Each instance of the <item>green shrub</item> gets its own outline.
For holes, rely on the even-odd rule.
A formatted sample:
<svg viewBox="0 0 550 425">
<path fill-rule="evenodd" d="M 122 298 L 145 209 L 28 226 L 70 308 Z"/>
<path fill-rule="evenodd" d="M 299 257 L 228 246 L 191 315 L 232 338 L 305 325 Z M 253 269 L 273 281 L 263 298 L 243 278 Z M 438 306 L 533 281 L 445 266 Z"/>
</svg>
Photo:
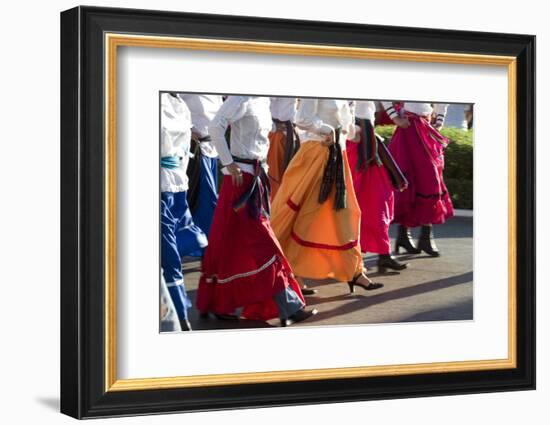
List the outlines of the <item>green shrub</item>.
<svg viewBox="0 0 550 425">
<path fill-rule="evenodd" d="M 454 207 L 461 209 L 473 209 L 473 134 L 472 130 L 465 130 L 454 128 L 443 128 L 441 133 L 450 140 L 445 152 L 445 165 L 444 174 L 445 182 L 453 200 Z M 387 141 L 391 139 L 395 126 L 389 125 L 384 126 L 377 126 L 376 132 Z"/>
</svg>

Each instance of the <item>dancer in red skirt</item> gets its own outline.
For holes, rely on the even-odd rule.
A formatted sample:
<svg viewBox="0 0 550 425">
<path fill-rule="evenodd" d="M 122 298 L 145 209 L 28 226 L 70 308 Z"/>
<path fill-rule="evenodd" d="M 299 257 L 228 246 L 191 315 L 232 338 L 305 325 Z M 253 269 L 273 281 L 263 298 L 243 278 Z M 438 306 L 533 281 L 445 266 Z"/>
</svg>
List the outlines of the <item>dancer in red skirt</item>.
<svg viewBox="0 0 550 425">
<path fill-rule="evenodd" d="M 282 326 L 304 320 L 315 314 L 317 310 L 305 311 L 305 303 L 299 286 L 271 228 L 270 221 L 269 181 L 265 169 L 265 163 L 269 146 L 268 134 L 272 126 L 269 98 L 249 96 L 229 96 L 208 127 L 212 141 L 218 152 L 223 168 L 224 177 L 209 237 L 209 244 L 202 261 L 202 273 L 199 284 L 196 305 L 204 318 L 210 312 L 222 319 L 235 319 L 235 309 L 243 307 L 241 315 L 247 319 L 268 320 L 279 316 Z M 229 124 L 231 128 L 230 150 L 224 136 Z"/>
<path fill-rule="evenodd" d="M 441 255 L 433 239 L 432 225 L 444 223 L 447 219 L 453 216 L 453 205 L 443 179 L 444 157 L 444 150 L 448 143 L 448 139 L 441 135 L 438 130 L 443 126 L 447 105 L 441 104 L 417 103 L 406 102 L 399 114 L 389 102 L 383 102 L 384 108 L 397 126 L 392 138 L 389 149 L 409 183 L 408 189 L 396 195 L 394 221 L 400 225 L 395 249 L 397 253 L 402 246 L 408 253 L 418 253 L 422 251 L 434 257 Z M 416 247 L 412 241 L 409 228 L 421 226 L 420 238 Z M 434 126 L 430 123 L 432 115 L 435 114 Z"/>
<path fill-rule="evenodd" d="M 379 254 L 378 263 L 378 269 L 382 274 L 386 269 L 401 270 L 406 268 L 407 264 L 400 263 L 391 254 L 391 248 L 389 234 L 389 227 L 394 217 L 394 190 L 401 191 L 405 190 L 407 186 L 407 181 L 384 144 L 374 132 L 374 124 L 376 108 L 375 101 L 356 101 L 355 106 L 355 119 L 361 131 L 356 136 L 355 140 L 347 140 L 347 153 L 353 180 L 354 189 L 361 211 L 360 244 L 362 252 L 370 252 Z"/>
</svg>

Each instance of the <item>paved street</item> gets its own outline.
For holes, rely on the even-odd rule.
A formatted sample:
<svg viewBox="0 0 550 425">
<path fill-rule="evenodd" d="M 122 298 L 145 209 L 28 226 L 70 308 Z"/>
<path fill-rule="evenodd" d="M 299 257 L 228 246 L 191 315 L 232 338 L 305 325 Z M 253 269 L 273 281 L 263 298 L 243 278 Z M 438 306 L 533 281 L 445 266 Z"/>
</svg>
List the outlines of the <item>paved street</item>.
<svg viewBox="0 0 550 425">
<path fill-rule="evenodd" d="M 438 258 L 432 258 L 424 254 L 398 256 L 399 260 L 409 262 L 409 268 L 401 272 L 381 275 L 376 272 L 376 256 L 367 254 L 364 258 L 369 277 L 375 282 L 383 283 L 384 287 L 374 291 L 365 291 L 358 287 L 351 296 L 346 283 L 333 281 L 306 281 L 308 287 L 318 289 L 317 295 L 305 298 L 309 307 L 318 308 L 319 314 L 313 318 L 293 326 L 307 326 L 428 321 L 451 320 L 469 320 L 473 318 L 473 274 L 472 217 L 455 217 L 443 225 L 435 226 L 437 244 L 443 255 Z M 199 318 L 195 309 L 191 310 L 191 322 L 194 330 L 263 327 L 279 326 L 277 319 L 269 323 L 242 320 L 235 322 L 226 322 L 211 318 L 207 320 Z M 187 290 L 194 301 L 199 275 L 199 261 L 187 257 L 184 261 L 184 270 Z M 396 228 L 392 225 L 391 236 L 395 237 Z"/>
</svg>

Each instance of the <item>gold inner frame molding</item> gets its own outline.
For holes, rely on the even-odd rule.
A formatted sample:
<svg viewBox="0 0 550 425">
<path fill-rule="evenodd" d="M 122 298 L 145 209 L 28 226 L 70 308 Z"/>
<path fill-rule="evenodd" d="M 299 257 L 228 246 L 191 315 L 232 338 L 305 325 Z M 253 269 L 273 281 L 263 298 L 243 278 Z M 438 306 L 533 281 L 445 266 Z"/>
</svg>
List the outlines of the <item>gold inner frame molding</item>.
<svg viewBox="0 0 550 425">
<path fill-rule="evenodd" d="M 105 153 L 105 271 L 104 279 L 105 291 L 105 369 L 104 373 L 105 391 L 129 391 L 191 387 L 332 379 L 470 371 L 477 371 L 515 368 L 517 364 L 516 336 L 516 198 L 516 57 L 502 56 L 349 47 L 248 41 L 188 38 L 106 33 L 104 38 L 105 54 L 105 131 L 104 135 Z M 508 357 L 504 359 L 372 366 L 246 373 L 144 378 L 136 379 L 118 379 L 116 370 L 117 358 L 116 290 L 117 244 L 116 212 L 117 206 L 116 182 L 117 110 L 117 51 L 120 46 L 256 53 L 402 61 L 501 66 L 507 68 L 508 78 Z"/>
</svg>

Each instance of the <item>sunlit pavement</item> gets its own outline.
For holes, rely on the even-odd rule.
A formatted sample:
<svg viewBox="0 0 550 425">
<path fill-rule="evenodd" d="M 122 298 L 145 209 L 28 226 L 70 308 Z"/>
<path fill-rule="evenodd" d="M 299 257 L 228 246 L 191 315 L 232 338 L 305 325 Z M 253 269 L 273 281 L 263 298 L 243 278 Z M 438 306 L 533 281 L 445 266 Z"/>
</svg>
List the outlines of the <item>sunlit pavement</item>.
<svg viewBox="0 0 550 425">
<path fill-rule="evenodd" d="M 443 225 L 434 226 L 437 245 L 443 255 L 435 259 L 424 254 L 412 255 L 398 255 L 398 260 L 410 263 L 408 268 L 399 273 L 378 274 L 376 268 L 376 255 L 364 255 L 365 263 L 368 269 L 368 274 L 372 281 L 383 283 L 385 287 L 372 291 L 366 291 L 357 287 L 354 294 L 350 294 L 348 286 L 345 282 L 328 281 L 305 281 L 308 287 L 317 289 L 317 294 L 305 298 L 309 308 L 316 308 L 319 312 L 317 316 L 293 326 L 318 326 L 453 320 L 473 320 L 473 233 L 471 217 L 455 217 Z M 200 319 L 194 307 L 189 313 L 193 330 L 253 328 L 279 326 L 278 320 L 273 320 L 268 323 L 252 321 L 242 319 L 237 322 L 221 321 L 214 318 Z M 194 258 L 184 258 L 185 285 L 194 302 L 198 282 L 200 261 Z M 396 229 L 393 225 L 390 233 L 394 238 Z M 412 229 L 416 241 L 417 229 Z"/>
</svg>

